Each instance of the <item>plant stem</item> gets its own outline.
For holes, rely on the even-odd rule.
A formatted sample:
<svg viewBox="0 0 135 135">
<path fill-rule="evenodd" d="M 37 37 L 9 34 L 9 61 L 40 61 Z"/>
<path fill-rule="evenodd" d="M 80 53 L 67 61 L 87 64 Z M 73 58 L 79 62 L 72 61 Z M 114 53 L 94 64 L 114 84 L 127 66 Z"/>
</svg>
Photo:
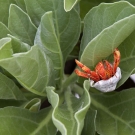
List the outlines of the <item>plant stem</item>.
<svg viewBox="0 0 135 135">
<path fill-rule="evenodd" d="M 66 88 L 77 80 L 77 75 L 73 72 L 66 80 L 63 84 L 62 87 L 61 92 L 63 92 Z"/>
<path fill-rule="evenodd" d="M 81 96 L 83 93 L 84 89 L 78 85 L 76 84 L 74 84 L 73 89 L 73 91 Z"/>
</svg>

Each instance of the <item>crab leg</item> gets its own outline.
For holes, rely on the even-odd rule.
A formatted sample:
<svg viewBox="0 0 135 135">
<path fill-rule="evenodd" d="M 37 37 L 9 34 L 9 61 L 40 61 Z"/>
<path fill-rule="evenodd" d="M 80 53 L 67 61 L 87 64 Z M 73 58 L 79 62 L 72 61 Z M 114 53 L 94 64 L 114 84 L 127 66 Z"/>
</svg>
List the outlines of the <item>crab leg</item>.
<svg viewBox="0 0 135 135">
<path fill-rule="evenodd" d="M 85 72 L 89 74 L 91 74 L 91 70 L 86 66 L 82 64 L 82 63 L 75 59 L 76 64 Z"/>
<path fill-rule="evenodd" d="M 75 70 L 75 72 L 78 76 L 85 77 L 85 78 L 89 78 L 93 80 L 96 82 L 100 80 L 100 78 L 99 75 L 95 71 L 91 71 L 88 67 L 84 65 L 80 62 L 78 60 L 75 60 L 76 63 L 84 72 L 82 72 L 77 69 Z M 86 72 L 84 73 L 84 72 Z"/>
<path fill-rule="evenodd" d="M 80 71 L 77 69 L 75 69 L 75 72 L 78 76 L 86 78 L 89 78 L 88 74 Z"/>
<path fill-rule="evenodd" d="M 120 53 L 118 49 L 117 48 L 115 49 L 113 55 L 114 53 L 114 57 L 113 70 L 113 74 L 115 74 L 118 66 L 120 62 Z"/>
</svg>

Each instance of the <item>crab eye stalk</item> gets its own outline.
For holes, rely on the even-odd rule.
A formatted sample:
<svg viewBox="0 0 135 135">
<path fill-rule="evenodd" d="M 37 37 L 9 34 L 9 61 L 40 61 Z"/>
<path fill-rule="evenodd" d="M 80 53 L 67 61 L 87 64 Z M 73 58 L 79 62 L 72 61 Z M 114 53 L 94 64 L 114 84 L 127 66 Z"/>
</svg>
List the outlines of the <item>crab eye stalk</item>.
<svg viewBox="0 0 135 135">
<path fill-rule="evenodd" d="M 91 87 L 94 87 L 99 90 L 103 92 L 107 92 L 114 91 L 116 88 L 116 86 L 118 82 L 121 78 L 121 71 L 119 67 L 118 68 L 120 61 L 120 51 L 117 49 L 115 49 L 113 53 L 114 55 L 114 60 L 113 65 L 111 64 L 106 60 L 100 62 L 96 65 L 95 70 L 96 71 L 92 71 L 86 66 L 77 60 L 75 60 L 76 64 L 83 70 L 81 71 L 78 69 L 75 70 L 75 72 L 78 76 L 86 78 L 89 78 L 90 79 L 90 83 Z"/>
</svg>

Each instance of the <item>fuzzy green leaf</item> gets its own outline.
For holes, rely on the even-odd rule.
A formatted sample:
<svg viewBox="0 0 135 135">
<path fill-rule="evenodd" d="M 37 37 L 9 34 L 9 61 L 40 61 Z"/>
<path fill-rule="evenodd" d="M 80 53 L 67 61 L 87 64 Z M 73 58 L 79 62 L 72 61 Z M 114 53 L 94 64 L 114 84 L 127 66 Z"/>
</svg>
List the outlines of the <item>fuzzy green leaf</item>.
<svg viewBox="0 0 135 135">
<path fill-rule="evenodd" d="M 3 38 L 1 39 L 0 40 L 0 59 L 8 58 L 12 56 L 13 51 L 12 50 L 11 42 L 11 38 Z"/>
<path fill-rule="evenodd" d="M 9 135 L 7 134 L 14 135 L 49 135 L 55 135 L 56 133 L 56 129 L 53 124 L 51 118 L 52 113 L 52 109 L 50 108 L 43 109 L 43 110 L 37 113 L 34 113 L 28 110 L 20 108 L 10 107 L 5 107 L 7 108 L 0 109 L 0 120 L 1 118 L 0 129 L 1 127 L 0 134 L 3 135 Z M 6 129 L 5 127 L 6 125 Z"/>
<path fill-rule="evenodd" d="M 1 22 L 7 26 L 8 24 L 9 8 L 10 4 L 13 3 L 15 4 L 15 0 L 0 0 L 0 22 Z"/>
<path fill-rule="evenodd" d="M 81 26 L 80 21 L 81 21 L 79 16 L 75 9 L 69 12 L 65 12 L 64 7 L 63 8 L 64 3 L 63 0 L 44 0 L 46 1 L 40 0 L 25 0 L 26 5 L 27 9 L 27 11 L 32 20 L 36 26 L 39 26 L 41 19 L 41 18 L 46 12 L 51 11 L 52 11 L 53 17 L 52 15 L 54 26 L 54 30 L 57 38 L 60 45 L 61 50 L 63 55 L 63 60 L 65 61 L 69 53 L 71 52 L 78 41 L 80 34 L 80 28 Z M 45 35 L 52 34 L 53 37 L 53 33 L 47 33 L 46 31 Z M 49 36 L 48 38 L 50 38 Z M 51 42 L 50 40 L 49 42 Z"/>
<path fill-rule="evenodd" d="M 89 109 L 85 118 L 84 127 L 83 128 L 82 135 L 95 135 L 95 122 L 97 111 L 90 109 Z"/>
<path fill-rule="evenodd" d="M 49 101 L 52 105 L 54 109 L 53 111 L 52 118 L 53 121 L 55 125 L 62 134 L 63 135 L 80 135 L 84 124 L 84 119 L 88 109 L 90 105 L 90 97 L 88 92 L 89 88 L 89 81 L 85 81 L 84 84 L 84 92 L 82 96 L 78 99 L 72 94 L 70 90 L 67 90 L 65 93 L 65 103 L 64 103 L 60 105 L 59 104 L 61 101 L 61 97 L 56 93 L 55 92 L 53 87 L 48 87 L 47 90 L 47 94 Z"/>
<path fill-rule="evenodd" d="M 71 11 L 69 10 L 73 10 L 72 9 L 79 0 L 64 0 L 64 8 L 66 12 Z"/>
<path fill-rule="evenodd" d="M 29 109 L 30 111 L 37 112 L 39 111 L 41 104 L 41 100 L 39 98 L 35 98 L 33 99 L 27 103 L 24 107 L 25 109 Z"/>
<path fill-rule="evenodd" d="M 104 59 L 113 53 L 114 49 L 118 47 L 119 45 L 119 49 L 121 53 L 121 58 L 120 67 L 122 71 L 122 78 L 119 83 L 118 86 L 119 86 L 124 83 L 133 71 L 135 66 L 133 61 L 134 53 L 134 43 L 133 45 L 134 40 L 133 38 L 135 34 L 134 35 L 135 27 L 135 7 L 134 7 L 130 4 L 128 2 L 120 1 L 121 2 L 112 3 L 108 4 L 104 3 L 92 9 L 86 16 L 84 20 L 84 34 L 81 45 L 81 51 L 82 53 L 81 58 L 81 62 L 91 68 L 94 68 L 97 63 L 103 59 Z"/>
<path fill-rule="evenodd" d="M 53 75 L 53 66 L 50 60 L 38 46 L 33 46 L 28 52 L 24 53 L 18 53 L 13 55 L 13 57 L 6 59 L 4 59 L 0 60 L 0 65 L 16 78 L 26 89 L 38 95 L 45 96 L 45 90 L 47 85 L 52 85 L 54 84 Z"/>
<path fill-rule="evenodd" d="M 30 46 L 27 44 L 23 42 L 15 37 L 11 35 L 7 35 L 13 40 L 11 40 L 13 51 L 13 53 L 28 52 L 26 51 L 30 50 Z"/>
<path fill-rule="evenodd" d="M 24 0 L 15 0 L 18 6 L 24 11 L 26 11 L 25 3 Z"/>
<path fill-rule="evenodd" d="M 28 45 L 32 45 L 34 44 L 34 40 L 36 32 L 36 28 L 29 17 L 22 9 L 17 6 L 13 4 L 11 4 L 9 12 L 9 14 L 8 27 L 12 34 L 14 36 L 18 38 L 23 42 L 30 44 Z"/>
<path fill-rule="evenodd" d="M 94 109 L 96 109 L 97 110 L 96 125 L 97 132 L 100 134 L 107 135 L 130 135 L 134 134 L 135 130 L 135 117 L 134 113 L 135 107 L 135 89 L 133 88 L 134 89 L 129 89 L 122 91 L 118 93 L 110 94 L 91 94 L 92 100 L 92 104 L 94 105 Z"/>
<path fill-rule="evenodd" d="M 0 35 L 0 39 L 8 36 L 6 35 L 11 33 L 10 32 L 8 28 L 7 29 L 6 25 L 1 22 L 0 23 L 0 31 L 1 29 Z"/>
<path fill-rule="evenodd" d="M 46 54 L 52 59 L 54 65 L 55 75 L 55 79 L 57 84 L 60 84 L 61 82 L 61 80 L 63 76 L 63 59 L 60 47 L 55 31 L 53 22 L 52 13 L 53 12 L 47 12 L 41 19 L 41 24 L 36 35 L 35 42 L 35 44 L 39 45 L 44 49 Z"/>
<path fill-rule="evenodd" d="M 26 100 L 26 99 L 21 91 L 12 80 L 5 76 L 4 74 L 0 73 L 0 99 L 5 99 L 9 100 L 7 99 L 18 100 Z"/>
</svg>

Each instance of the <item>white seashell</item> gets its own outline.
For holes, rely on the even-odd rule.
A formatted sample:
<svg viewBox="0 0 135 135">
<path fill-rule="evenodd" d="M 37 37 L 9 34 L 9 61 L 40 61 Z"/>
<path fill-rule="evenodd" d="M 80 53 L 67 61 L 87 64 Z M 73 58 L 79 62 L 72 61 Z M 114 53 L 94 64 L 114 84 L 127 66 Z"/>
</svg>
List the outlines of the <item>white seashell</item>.
<svg viewBox="0 0 135 135">
<path fill-rule="evenodd" d="M 115 90 L 118 82 L 121 78 L 121 70 L 118 66 L 116 72 L 114 76 L 107 80 L 101 80 L 95 83 L 94 82 L 93 80 L 90 80 L 90 86 L 93 87 L 94 87 L 100 91 L 105 92 L 110 92 Z"/>
</svg>

